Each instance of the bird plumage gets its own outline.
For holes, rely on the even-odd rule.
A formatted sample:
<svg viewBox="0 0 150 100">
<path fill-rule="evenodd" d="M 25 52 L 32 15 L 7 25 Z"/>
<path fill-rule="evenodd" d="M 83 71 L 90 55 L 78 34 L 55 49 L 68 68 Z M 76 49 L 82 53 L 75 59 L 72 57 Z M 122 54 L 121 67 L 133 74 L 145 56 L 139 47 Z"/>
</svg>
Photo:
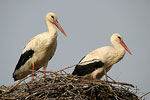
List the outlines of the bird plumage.
<svg viewBox="0 0 150 100">
<path fill-rule="evenodd" d="M 108 72 L 112 66 L 112 65 L 116 63 L 122 59 L 125 53 L 125 48 L 126 48 L 126 49 L 130 54 L 132 53 L 128 50 L 127 46 L 125 45 L 126 47 L 124 47 L 119 43 L 121 42 L 123 43 L 122 37 L 118 34 L 116 33 L 111 36 L 111 42 L 113 46 L 114 47 L 106 46 L 102 47 L 95 50 L 86 55 L 81 61 L 75 68 L 72 74 L 75 75 L 81 76 L 88 77 L 96 79 L 97 78 L 99 79 L 103 77 L 104 73 L 104 69 L 105 69 L 107 73 Z M 85 73 L 87 74 L 82 74 Z M 89 73 L 86 73 L 87 72 Z"/>
<path fill-rule="evenodd" d="M 75 75 L 83 76 L 91 73 L 97 69 L 102 67 L 102 66 L 105 64 L 100 61 L 96 59 L 94 59 L 90 61 L 85 64 L 81 65 L 83 64 L 78 64 L 72 74 Z M 80 63 L 80 62 L 79 61 L 79 63 Z"/>
<path fill-rule="evenodd" d="M 66 35 L 62 28 L 61 27 L 58 23 L 56 15 L 53 13 L 48 13 L 46 16 L 46 23 L 48 27 L 48 32 L 46 32 L 39 34 L 32 39 L 32 40 L 28 42 L 23 51 L 17 64 L 13 74 L 13 77 L 15 81 L 19 79 L 21 79 L 28 75 L 32 72 L 33 65 L 35 66 L 35 70 L 36 70 L 42 67 L 47 67 L 48 62 L 53 56 L 55 52 L 57 45 L 57 31 L 55 25 L 54 27 L 54 23 L 60 30 L 65 35 Z M 56 25 L 57 24 L 59 25 Z"/>
</svg>

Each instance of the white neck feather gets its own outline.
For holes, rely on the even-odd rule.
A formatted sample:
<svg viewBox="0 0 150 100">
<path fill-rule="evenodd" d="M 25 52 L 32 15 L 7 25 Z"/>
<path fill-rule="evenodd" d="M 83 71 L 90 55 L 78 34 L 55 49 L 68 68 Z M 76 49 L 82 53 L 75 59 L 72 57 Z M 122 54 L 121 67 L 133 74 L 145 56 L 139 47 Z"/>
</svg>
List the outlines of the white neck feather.
<svg viewBox="0 0 150 100">
<path fill-rule="evenodd" d="M 48 33 L 51 35 L 57 35 L 57 31 L 56 28 L 53 23 L 52 23 L 47 20 L 46 19 L 46 23 L 48 27 Z"/>
<path fill-rule="evenodd" d="M 117 56 L 115 59 L 115 63 L 116 63 L 122 59 L 124 57 L 125 53 L 125 49 L 121 44 L 117 42 L 113 42 L 112 45 L 113 45 L 116 52 Z"/>
</svg>

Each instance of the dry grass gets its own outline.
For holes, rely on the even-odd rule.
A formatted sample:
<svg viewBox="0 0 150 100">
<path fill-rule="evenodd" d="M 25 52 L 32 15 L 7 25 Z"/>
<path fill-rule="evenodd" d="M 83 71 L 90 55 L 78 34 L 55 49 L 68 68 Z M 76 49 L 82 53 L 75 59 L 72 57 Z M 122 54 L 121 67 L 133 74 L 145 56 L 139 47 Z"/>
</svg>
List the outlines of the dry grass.
<svg viewBox="0 0 150 100">
<path fill-rule="evenodd" d="M 25 83 L 24 79 L 29 78 L 31 75 L 21 80 L 15 84 L 9 87 L 1 86 L 0 91 L 0 99 L 4 100 L 8 99 L 11 100 L 15 99 L 16 100 L 139 100 L 137 95 L 136 97 L 135 93 L 136 91 L 132 84 L 125 83 L 112 81 L 112 82 L 96 80 L 92 80 L 81 78 L 83 77 L 74 76 L 70 74 L 62 73 L 62 71 L 57 73 L 49 71 L 47 71 L 47 73 L 46 80 L 43 76 L 43 72 L 41 71 L 37 71 L 36 74 L 35 79 L 36 80 Z M 19 83 L 22 82 L 22 84 Z"/>
</svg>

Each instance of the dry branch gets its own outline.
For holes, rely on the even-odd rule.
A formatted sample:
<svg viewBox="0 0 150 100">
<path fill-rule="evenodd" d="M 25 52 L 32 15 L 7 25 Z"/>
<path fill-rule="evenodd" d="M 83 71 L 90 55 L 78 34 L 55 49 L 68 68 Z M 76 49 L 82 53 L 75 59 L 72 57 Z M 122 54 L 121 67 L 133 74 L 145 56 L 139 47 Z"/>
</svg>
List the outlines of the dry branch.
<svg viewBox="0 0 150 100">
<path fill-rule="evenodd" d="M 17 82 L 16 84 L 9 87 L 8 91 L 1 94 L 0 97 L 3 100 L 9 99 L 28 100 L 42 100 L 46 99 L 61 100 L 92 100 L 100 100 L 98 99 L 107 100 L 117 100 L 115 99 L 122 100 L 139 100 L 137 96 L 133 93 L 129 91 L 127 87 L 133 85 L 126 83 L 119 82 L 115 82 L 96 80 L 91 80 L 69 74 L 58 73 L 49 71 L 47 71 L 47 75 L 45 80 L 43 76 L 43 71 L 38 71 L 34 73 L 38 74 L 37 75 L 34 81 L 31 81 L 27 83 L 24 83 L 20 84 L 23 80 L 32 76 L 33 75 L 30 75 L 27 77 Z M 113 92 L 110 89 L 106 83 L 109 83 L 111 88 L 112 88 Z M 117 84 L 119 86 L 113 86 L 113 84 Z"/>
<path fill-rule="evenodd" d="M 43 100 L 47 99 L 58 100 L 141 100 L 134 94 L 137 93 L 137 88 L 135 92 L 132 91 L 135 90 L 134 85 L 127 83 L 121 82 L 117 82 L 107 75 L 107 77 L 111 79 L 113 81 L 106 81 L 98 80 L 94 80 L 86 79 L 82 77 L 76 76 L 71 75 L 73 74 L 67 74 L 64 70 L 71 68 L 77 65 L 78 64 L 71 66 L 67 67 L 55 72 L 51 71 L 47 71 L 46 73 L 47 75 L 45 79 L 43 76 L 44 71 L 37 71 L 35 72 L 36 76 L 35 80 L 30 82 L 26 83 L 25 82 L 26 79 L 32 76 L 33 75 L 30 75 L 18 81 L 18 82 L 11 86 L 10 87 L 0 88 L 0 99 L 5 100 L 9 99 L 9 100 L 13 99 L 22 100 Z M 24 81 L 24 83 L 20 84 L 20 83 Z"/>
</svg>

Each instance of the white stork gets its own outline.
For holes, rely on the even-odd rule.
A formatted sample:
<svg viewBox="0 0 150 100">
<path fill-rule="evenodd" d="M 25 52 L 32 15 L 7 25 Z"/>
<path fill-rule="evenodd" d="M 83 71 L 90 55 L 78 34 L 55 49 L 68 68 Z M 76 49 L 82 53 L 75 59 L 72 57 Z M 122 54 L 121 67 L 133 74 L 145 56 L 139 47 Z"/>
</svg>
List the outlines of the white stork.
<svg viewBox="0 0 150 100">
<path fill-rule="evenodd" d="M 66 34 L 60 25 L 57 20 L 57 16 L 54 13 L 50 12 L 51 13 L 47 13 L 45 20 L 48 27 L 48 32 L 45 32 L 40 34 L 36 36 L 30 41 L 28 43 L 25 47 L 21 55 L 19 60 L 13 73 L 13 77 L 15 81 L 23 78 L 30 74 L 32 69 L 32 74 L 34 74 L 34 70 L 38 70 L 39 68 L 43 67 L 43 70 L 46 71 L 46 68 L 48 64 L 48 62 L 53 56 L 55 52 L 57 45 L 57 31 L 55 25 L 56 25 L 59 30 L 66 36 L 67 36 Z M 32 80 L 34 79 L 32 76 Z"/>
<path fill-rule="evenodd" d="M 111 37 L 111 39 L 110 39 L 113 46 L 114 47 L 106 46 L 102 47 L 95 50 L 89 53 L 89 54 L 82 58 L 78 65 L 76 66 L 72 74 L 74 75 L 83 76 L 87 78 L 100 79 L 102 78 L 104 74 L 104 69 L 107 72 L 111 69 L 112 65 L 116 63 L 121 60 L 124 57 L 125 53 L 125 49 L 130 55 L 131 53 L 128 48 L 123 41 L 123 40 L 120 34 L 116 33 L 114 33 Z"/>
</svg>

